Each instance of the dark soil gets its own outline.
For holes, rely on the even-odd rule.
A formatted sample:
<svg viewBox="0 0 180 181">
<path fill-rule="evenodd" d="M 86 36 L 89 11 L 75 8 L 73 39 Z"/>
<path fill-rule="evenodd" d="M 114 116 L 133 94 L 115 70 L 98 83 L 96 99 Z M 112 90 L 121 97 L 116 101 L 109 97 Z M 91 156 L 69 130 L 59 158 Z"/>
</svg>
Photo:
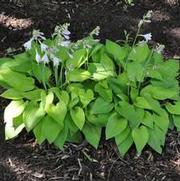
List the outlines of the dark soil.
<svg viewBox="0 0 180 181">
<path fill-rule="evenodd" d="M 31 135 L 24 133 L 13 141 L 4 142 L 4 129 L 2 112 L 7 102 L 0 100 L 1 121 L 0 124 L 0 181 L 37 181 L 41 180 L 45 181 L 52 180 L 88 180 L 132 181 L 136 180 L 141 181 L 148 180 L 180 181 L 180 133 L 171 130 L 167 136 L 166 144 L 163 154 L 159 155 L 147 147 L 144 151 L 141 156 L 137 156 L 133 147 L 123 160 L 118 156 L 118 152 L 115 146 L 112 142 L 103 141 L 96 152 L 91 146 L 86 146 L 81 149 L 75 144 L 66 144 L 64 151 L 59 150 L 50 145 L 36 145 L 34 140 Z M 55 26 L 67 22 L 71 22 L 72 39 L 77 39 L 86 35 L 97 26 L 101 26 L 101 31 L 100 38 L 104 40 L 107 38 L 117 40 L 124 39 L 123 31 L 126 30 L 134 35 L 139 19 L 149 10 L 153 10 L 154 14 L 152 19 L 152 23 L 145 26 L 143 33 L 152 32 L 153 40 L 166 46 L 165 52 L 169 56 L 180 56 L 180 8 L 178 0 L 155 0 L 135 1 L 135 6 L 126 8 L 120 0 L 76 0 L 72 1 L 68 0 L 28 0 L 22 5 L 21 0 L 17 3 L 8 3 L 8 0 L 0 0 L 0 56 L 4 56 L 10 49 L 18 52 L 21 51 L 22 44 L 30 38 L 32 29 L 39 29 L 45 32 L 46 36 L 50 36 Z"/>
</svg>

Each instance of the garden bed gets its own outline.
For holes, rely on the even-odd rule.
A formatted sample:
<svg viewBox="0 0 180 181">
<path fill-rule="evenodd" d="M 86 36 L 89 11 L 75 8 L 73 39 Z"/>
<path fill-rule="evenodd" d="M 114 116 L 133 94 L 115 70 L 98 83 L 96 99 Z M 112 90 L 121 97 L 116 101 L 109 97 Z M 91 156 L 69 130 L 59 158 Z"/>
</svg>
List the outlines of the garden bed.
<svg viewBox="0 0 180 181">
<path fill-rule="evenodd" d="M 46 145 L 38 146 L 33 138 L 25 133 L 13 141 L 4 142 L 3 133 L 4 126 L 1 121 L 0 146 L 0 180 L 95 180 L 179 180 L 180 176 L 180 140 L 180 134 L 174 131 L 170 131 L 167 138 L 163 154 L 159 155 L 153 151 L 148 147 L 144 150 L 141 156 L 137 156 L 134 148 L 126 155 L 124 159 L 119 158 L 118 152 L 114 144 L 108 141 L 102 140 L 97 152 L 91 146 L 83 145 L 66 144 L 64 152 L 54 148 L 53 146 Z M 13 4 L 3 0 L 0 4 L 0 37 L 1 43 L 0 52 L 0 56 L 7 54 L 7 48 L 12 47 L 8 51 L 15 53 L 21 51 L 22 44 L 30 38 L 32 29 L 41 29 L 47 36 L 51 35 L 55 25 L 67 22 L 71 22 L 72 39 L 78 39 L 84 36 L 98 25 L 101 29 L 100 38 L 103 40 L 107 38 L 117 40 L 124 39 L 123 31 L 125 29 L 133 34 L 136 30 L 139 19 L 150 9 L 154 10 L 153 20 L 151 24 L 146 25 L 144 32 L 152 32 L 153 40 L 166 45 L 165 54 L 167 57 L 171 56 L 180 57 L 180 25 L 179 23 L 180 9 L 177 1 L 155 1 L 135 2 L 135 6 L 126 9 L 124 5 L 115 0 L 113 1 L 97 1 L 89 0 L 85 1 L 79 0 L 74 1 L 53 1 L 49 3 L 51 1 L 40 1 L 31 3 L 24 6 L 21 4 Z M 1 117 L 3 120 L 2 111 L 7 102 L 1 100 Z"/>
</svg>

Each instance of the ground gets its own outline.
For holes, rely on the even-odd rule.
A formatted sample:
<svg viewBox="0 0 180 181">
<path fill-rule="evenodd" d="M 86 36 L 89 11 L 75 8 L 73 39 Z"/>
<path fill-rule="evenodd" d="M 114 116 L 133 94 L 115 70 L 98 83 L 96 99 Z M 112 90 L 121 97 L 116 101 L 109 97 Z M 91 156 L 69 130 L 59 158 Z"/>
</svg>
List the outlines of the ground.
<svg viewBox="0 0 180 181">
<path fill-rule="evenodd" d="M 45 144 L 41 146 L 37 145 L 31 134 L 24 133 L 14 140 L 6 142 L 4 140 L 3 109 L 9 103 L 1 99 L 0 104 L 0 181 L 26 181 L 71 180 L 104 180 L 117 181 L 121 180 L 128 181 L 133 180 L 148 181 L 155 180 L 176 181 L 180 180 L 180 134 L 173 130 L 167 135 L 166 144 L 162 155 L 158 155 L 147 146 L 140 157 L 137 155 L 133 147 L 123 160 L 119 157 L 117 149 L 112 141 L 108 141 L 102 140 L 99 147 L 96 151 L 89 145 L 80 148 L 78 145 L 70 144 L 66 145 L 64 151 L 55 148 L 54 146 Z M 152 33 L 154 42 L 158 42 L 165 45 L 165 56 L 178 58 L 180 55 L 180 7 L 177 0 L 139 0 L 135 1 L 135 6 L 126 8 L 124 4 L 119 0 L 62 0 L 27 0 L 27 2 L 22 4 L 20 0 L 13 3 L 6 0 L 1 0 L 0 5 L 0 56 L 6 55 L 10 50 L 16 53 L 22 50 L 22 44 L 30 38 L 32 29 L 39 29 L 44 32 L 46 36 L 50 36 L 55 26 L 67 22 L 71 24 L 70 28 L 72 33 L 73 40 L 86 36 L 91 30 L 97 26 L 101 27 L 100 39 L 104 40 L 107 39 L 120 40 L 124 39 L 124 30 L 126 30 L 134 35 L 139 20 L 149 9 L 154 11 L 151 24 L 146 25 L 143 31 L 145 33 Z"/>
</svg>

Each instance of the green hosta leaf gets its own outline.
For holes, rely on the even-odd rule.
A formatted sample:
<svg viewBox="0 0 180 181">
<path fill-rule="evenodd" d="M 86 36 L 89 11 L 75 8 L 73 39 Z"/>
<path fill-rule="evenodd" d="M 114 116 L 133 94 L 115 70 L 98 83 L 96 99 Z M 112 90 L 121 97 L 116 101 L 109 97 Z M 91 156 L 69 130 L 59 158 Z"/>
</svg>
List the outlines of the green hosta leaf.
<svg viewBox="0 0 180 181">
<path fill-rule="evenodd" d="M 64 129 L 59 133 L 59 134 L 54 142 L 54 144 L 62 150 L 63 150 L 63 147 L 65 142 L 68 135 L 68 128 L 66 124 L 65 125 Z"/>
<path fill-rule="evenodd" d="M 116 111 L 125 118 L 129 121 L 130 125 L 132 128 L 137 127 L 138 127 L 141 122 L 141 119 L 142 121 L 144 115 L 144 111 L 141 109 L 135 109 L 133 105 L 130 105 L 128 102 L 122 101 L 121 100 L 116 108 Z"/>
<path fill-rule="evenodd" d="M 149 49 L 147 44 L 140 44 L 138 45 L 134 48 L 132 50 L 129 55 L 128 59 L 131 60 L 132 60 L 139 63 L 145 62 L 147 60 L 150 53 L 150 49 Z"/>
<path fill-rule="evenodd" d="M 121 144 L 117 145 L 118 147 L 118 149 L 122 157 L 125 155 L 132 145 L 133 144 L 133 140 L 131 135 L 130 133 L 127 137 Z"/>
<path fill-rule="evenodd" d="M 71 135 L 77 133 L 79 129 L 78 128 L 75 124 L 71 117 L 70 112 L 68 112 L 65 118 L 65 127 L 67 125 L 68 130 L 69 129 Z"/>
<path fill-rule="evenodd" d="M 140 108 L 147 109 L 153 110 L 152 109 L 152 108 L 148 102 L 144 97 L 137 97 L 135 101 L 135 105 Z"/>
<path fill-rule="evenodd" d="M 54 104 L 50 104 L 46 110 L 47 114 L 56 121 L 59 125 L 59 130 L 61 131 L 63 129 L 64 125 L 64 120 L 67 113 L 67 107 L 65 103 L 61 101 L 62 102 L 58 102 L 55 106 Z"/>
<path fill-rule="evenodd" d="M 59 134 L 62 129 L 62 127 L 53 119 L 49 116 L 44 117 L 41 121 L 43 122 L 42 124 L 42 128 L 43 136 L 47 139 L 50 144 L 55 141 L 55 140 Z"/>
<path fill-rule="evenodd" d="M 176 127 L 179 132 L 180 130 L 180 116 L 179 115 L 177 116 L 178 115 L 173 115 L 173 118 L 174 124 Z"/>
<path fill-rule="evenodd" d="M 163 78 L 167 79 L 168 78 L 174 78 L 178 75 L 179 67 L 179 62 L 177 60 L 173 60 L 171 59 L 167 61 L 165 61 L 162 63 L 158 64 L 158 66 L 156 68 L 158 72 L 160 72 L 163 77 Z"/>
<path fill-rule="evenodd" d="M 103 49 L 102 48 L 105 46 L 103 44 L 99 43 L 97 43 L 97 44 L 92 50 L 89 56 L 90 57 L 94 55 L 99 54 L 99 51 Z"/>
<path fill-rule="evenodd" d="M 22 95 L 27 99 L 34 101 L 40 101 L 41 99 L 41 95 L 44 91 L 44 93 L 46 92 L 42 89 L 39 89 L 30 91 L 26 92 L 23 92 Z"/>
<path fill-rule="evenodd" d="M 2 92 L 4 93 L 0 95 L 2 97 L 7 99 L 18 100 L 23 98 L 22 93 L 12 88 L 10 89 L 9 89 L 4 92 Z"/>
<path fill-rule="evenodd" d="M 144 72 L 144 67 L 142 66 L 143 65 L 137 62 L 130 62 L 132 63 L 128 63 L 127 66 L 127 74 L 130 81 L 135 81 L 133 82 L 140 81 L 138 82 L 142 81 Z"/>
<path fill-rule="evenodd" d="M 131 131 L 131 129 L 127 126 L 121 133 L 115 136 L 115 141 L 117 145 L 119 145 L 124 141 L 126 140 L 129 135 Z"/>
<path fill-rule="evenodd" d="M 83 105 L 83 107 L 86 107 L 94 98 L 94 94 L 92 90 L 90 89 L 86 90 L 86 91 L 83 89 L 79 89 L 78 93 L 80 100 Z"/>
<path fill-rule="evenodd" d="M 133 103 L 137 98 L 138 96 L 138 89 L 137 88 L 131 87 L 130 92 L 130 96 Z"/>
<path fill-rule="evenodd" d="M 165 133 L 159 128 L 158 128 L 155 124 L 154 129 L 150 129 L 148 130 L 150 135 L 148 142 L 149 146 L 150 146 L 156 151 L 159 153 L 163 152 L 162 151 L 162 147 L 160 146 L 163 146 L 165 141 Z"/>
<path fill-rule="evenodd" d="M 91 73 L 94 80 L 102 80 L 110 76 L 114 76 L 115 74 L 114 68 L 114 64 L 113 62 L 107 55 L 103 54 L 101 58 L 101 59 L 100 63 L 90 63 L 88 69 Z"/>
<path fill-rule="evenodd" d="M 154 114 L 154 123 L 161 129 L 165 132 L 167 131 L 169 124 L 169 122 L 168 115 L 158 115 Z"/>
<path fill-rule="evenodd" d="M 143 95 L 146 100 L 152 108 L 154 112 L 155 112 L 160 115 L 163 113 L 164 113 L 164 112 L 160 105 L 159 101 L 156 100 L 152 98 L 153 97 L 149 94 L 145 94 Z"/>
<path fill-rule="evenodd" d="M 83 131 L 83 133 L 86 139 L 93 147 L 97 149 L 98 147 L 101 136 L 101 128 L 95 126 L 91 124 L 85 124 L 82 131 Z"/>
<path fill-rule="evenodd" d="M 99 99 L 98 97 L 92 105 L 91 110 L 91 114 L 99 114 L 108 113 L 112 110 L 114 106 L 113 104 L 108 102 L 103 99 L 104 98 L 99 97 Z"/>
<path fill-rule="evenodd" d="M 17 72 L 21 72 L 26 73 L 30 71 L 31 69 L 31 63 L 32 59 L 31 61 L 29 54 L 28 56 L 28 53 L 22 53 L 17 55 L 13 58 L 15 59 L 7 58 L 1 58 L 0 61 L 1 62 L 0 65 L 0 69 L 10 68 L 12 70 Z"/>
<path fill-rule="evenodd" d="M 51 75 L 51 72 L 49 68 L 43 64 L 38 64 L 34 62 L 32 64 L 32 75 L 40 82 L 44 82 L 42 81 L 47 82 L 48 82 Z"/>
<path fill-rule="evenodd" d="M 10 87 L 15 89 L 19 91 L 28 91 L 33 89 L 35 85 L 34 84 L 34 79 L 30 78 L 31 77 L 26 77 L 25 75 L 20 73 L 14 72 L 11 70 L 7 68 L 6 69 L 0 70 L 0 82 L 2 82 L 6 84 Z"/>
<path fill-rule="evenodd" d="M 120 116 L 119 114 L 115 113 L 109 118 L 106 128 L 106 138 L 109 139 L 119 134 L 126 128 L 128 123 L 127 120 Z"/>
<path fill-rule="evenodd" d="M 128 87 L 128 77 L 126 73 L 122 73 L 121 76 L 116 77 L 118 78 L 109 78 L 108 81 L 109 86 L 115 94 L 120 95 L 126 95 Z"/>
<path fill-rule="evenodd" d="M 85 123 L 85 115 L 83 109 L 77 106 L 76 107 L 71 109 L 70 111 L 71 117 L 77 127 L 78 127 L 81 131 Z"/>
<path fill-rule="evenodd" d="M 33 130 L 33 132 L 36 138 L 38 144 L 42 144 L 45 140 L 46 139 L 43 133 L 42 127 L 43 125 L 43 120 L 45 119 L 42 119 L 35 127 Z"/>
<path fill-rule="evenodd" d="M 146 77 L 148 77 L 159 80 L 163 80 L 163 78 L 161 74 L 159 74 L 161 73 L 155 70 L 150 69 L 150 71 L 149 69 L 146 73 Z"/>
<path fill-rule="evenodd" d="M 75 51 L 73 55 L 73 58 L 66 61 L 66 66 L 69 70 L 73 70 L 77 68 L 79 68 L 86 62 L 87 58 L 87 50 L 85 49 L 80 49 L 76 51 Z"/>
<path fill-rule="evenodd" d="M 68 71 L 66 76 L 68 81 L 75 82 L 81 82 L 91 78 L 91 73 L 89 71 L 81 69 L 76 69 L 78 70 Z"/>
<path fill-rule="evenodd" d="M 178 92 L 174 89 L 169 88 L 168 90 L 168 88 L 158 87 L 150 85 L 148 86 L 141 91 L 141 95 L 147 94 L 148 93 L 152 95 L 152 97 L 158 100 L 171 99 L 177 99 L 178 95 Z"/>
<path fill-rule="evenodd" d="M 154 124 L 154 117 L 151 113 L 146 111 L 143 119 L 141 123 L 146 126 L 150 128 L 153 128 Z"/>
<path fill-rule="evenodd" d="M 180 102 L 176 102 L 175 105 L 173 105 L 170 103 L 166 104 L 166 108 L 168 111 L 169 112 L 172 114 L 180 115 Z"/>
<path fill-rule="evenodd" d="M 88 121 L 94 125 L 98 126 L 99 127 L 105 127 L 107 123 L 109 118 L 111 115 L 111 113 L 107 113 L 105 114 L 87 114 L 86 116 L 88 120 Z"/>
<path fill-rule="evenodd" d="M 60 101 L 63 101 L 67 106 L 69 104 L 70 98 L 70 97 L 67 91 L 61 90 L 57 87 L 54 87 L 49 90 L 52 91 L 57 97 Z"/>
<path fill-rule="evenodd" d="M 42 106 L 42 104 L 38 105 L 38 104 L 33 102 L 29 102 L 26 107 L 23 113 L 23 118 L 27 131 L 31 131 L 39 122 L 45 115 L 45 112 Z"/>
<path fill-rule="evenodd" d="M 133 129 L 132 133 L 132 137 L 135 143 L 136 148 L 139 154 L 140 153 L 141 153 L 143 149 L 147 143 L 149 139 L 149 134 L 148 130 L 145 126 L 141 126 L 138 128 Z"/>
<path fill-rule="evenodd" d="M 103 82 L 98 82 L 100 83 L 96 84 L 95 89 L 95 91 L 99 93 L 100 97 L 101 96 L 106 100 L 110 102 L 112 101 L 112 91 L 113 90 L 109 89 L 107 82 L 108 81 L 101 81 Z"/>
<path fill-rule="evenodd" d="M 109 54 L 112 55 L 117 63 L 120 64 L 124 65 L 125 63 L 124 64 L 124 60 L 126 57 L 128 52 L 126 48 L 124 47 L 122 47 L 116 43 L 113 42 L 109 40 L 106 40 L 106 49 Z"/>
</svg>

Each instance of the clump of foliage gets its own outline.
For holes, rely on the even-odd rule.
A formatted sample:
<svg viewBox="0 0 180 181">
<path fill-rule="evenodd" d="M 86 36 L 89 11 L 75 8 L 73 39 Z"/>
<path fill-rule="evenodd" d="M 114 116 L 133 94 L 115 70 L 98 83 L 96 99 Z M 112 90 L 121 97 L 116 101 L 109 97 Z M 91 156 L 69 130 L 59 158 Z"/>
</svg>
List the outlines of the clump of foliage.
<svg viewBox="0 0 180 181">
<path fill-rule="evenodd" d="M 65 142 L 81 142 L 84 137 L 93 147 L 97 148 L 101 137 L 102 128 L 105 128 L 106 138 L 110 139 L 114 138 L 121 155 L 124 156 L 134 142 L 139 155 L 147 144 L 160 154 L 165 141 L 166 134 L 169 128 L 180 130 L 180 109 L 179 86 L 176 78 L 179 70 L 179 62 L 174 60 L 164 60 L 160 52 L 161 46 L 157 48 L 149 48 L 147 41 L 151 38 L 151 34 L 141 35 L 140 28 L 144 22 L 149 22 L 151 12 L 148 12 L 139 23 L 139 28 L 138 33 L 133 44 L 129 44 L 128 39 L 120 45 L 107 39 L 104 45 L 94 38 L 100 32 L 98 27 L 94 30 L 85 38 L 74 43 L 69 41 L 70 35 L 68 28 L 68 24 L 56 27 L 55 31 L 51 38 L 46 39 L 43 33 L 36 31 L 33 32 L 33 36 L 28 42 L 24 44 L 26 51 L 11 58 L 0 58 L 0 85 L 7 90 L 1 94 L 1 97 L 12 100 L 6 108 L 4 112 L 5 129 L 6 139 L 11 139 L 15 137 L 24 129 L 33 132 L 39 144 L 43 143 L 46 140 L 51 143 L 62 149 Z M 147 40 L 136 43 L 137 36 L 141 36 Z"/>
</svg>

